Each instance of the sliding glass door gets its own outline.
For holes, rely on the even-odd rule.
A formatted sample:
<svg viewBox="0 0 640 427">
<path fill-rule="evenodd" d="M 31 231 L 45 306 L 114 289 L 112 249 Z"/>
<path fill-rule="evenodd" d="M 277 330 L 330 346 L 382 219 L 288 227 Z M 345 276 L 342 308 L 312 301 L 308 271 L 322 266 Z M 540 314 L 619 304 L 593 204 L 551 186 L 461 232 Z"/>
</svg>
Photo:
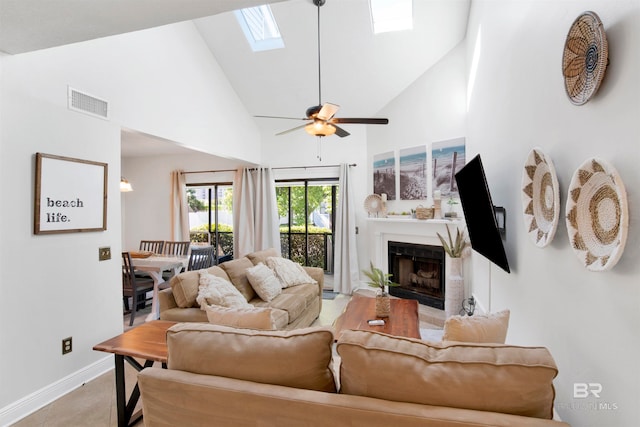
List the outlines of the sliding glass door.
<svg viewBox="0 0 640 427">
<path fill-rule="evenodd" d="M 194 244 L 211 245 L 217 247 L 217 257 L 233 254 L 233 187 L 231 183 L 198 186 L 187 186 L 187 193 L 189 212 L 190 241 Z"/>
<path fill-rule="evenodd" d="M 282 252 L 283 256 L 306 266 L 322 267 L 328 273 L 333 273 L 334 225 L 334 206 L 337 206 L 337 182 L 332 180 L 297 180 L 295 181 L 277 181 L 276 186 L 276 191 L 280 224 L 280 233 Z"/>
</svg>

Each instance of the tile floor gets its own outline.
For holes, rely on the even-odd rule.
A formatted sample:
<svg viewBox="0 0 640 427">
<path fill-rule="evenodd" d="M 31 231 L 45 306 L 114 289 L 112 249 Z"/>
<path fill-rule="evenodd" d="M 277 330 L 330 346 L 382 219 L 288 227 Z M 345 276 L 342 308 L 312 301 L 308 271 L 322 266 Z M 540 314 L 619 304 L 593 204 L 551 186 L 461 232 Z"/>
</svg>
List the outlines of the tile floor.
<svg viewBox="0 0 640 427">
<path fill-rule="evenodd" d="M 111 370 L 71 392 L 16 423 L 12 426 L 19 427 L 82 427 L 86 426 L 97 427 L 117 426 L 114 374 Z M 328 326 L 332 324 L 337 316 L 341 314 L 349 300 L 350 296 L 340 294 L 332 300 L 323 300 L 322 310 L 314 325 Z M 420 329 L 439 329 L 444 321 L 441 315 L 441 311 L 420 306 Z M 135 383 L 136 371 L 126 363 L 126 372 L 127 396 Z M 144 322 L 146 315 L 150 310 L 150 306 L 137 313 L 134 322 L 134 327 Z M 129 329 L 129 315 L 125 315 L 123 319 L 124 330 Z M 141 420 L 134 426 L 141 427 L 145 424 Z"/>
</svg>

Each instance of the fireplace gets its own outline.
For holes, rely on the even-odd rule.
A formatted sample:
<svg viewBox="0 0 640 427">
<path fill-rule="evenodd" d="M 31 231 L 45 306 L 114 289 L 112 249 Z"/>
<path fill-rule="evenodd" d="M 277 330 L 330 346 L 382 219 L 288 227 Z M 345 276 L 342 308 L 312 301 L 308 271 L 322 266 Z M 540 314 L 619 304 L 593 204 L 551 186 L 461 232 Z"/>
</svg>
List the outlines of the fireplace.
<svg viewBox="0 0 640 427">
<path fill-rule="evenodd" d="M 441 246 L 437 246 L 390 241 L 388 241 L 388 271 L 393 275 L 391 280 L 401 285 L 389 288 L 389 294 L 402 298 L 415 299 L 420 303 L 439 309 L 444 309 L 445 301 L 445 252 Z"/>
</svg>

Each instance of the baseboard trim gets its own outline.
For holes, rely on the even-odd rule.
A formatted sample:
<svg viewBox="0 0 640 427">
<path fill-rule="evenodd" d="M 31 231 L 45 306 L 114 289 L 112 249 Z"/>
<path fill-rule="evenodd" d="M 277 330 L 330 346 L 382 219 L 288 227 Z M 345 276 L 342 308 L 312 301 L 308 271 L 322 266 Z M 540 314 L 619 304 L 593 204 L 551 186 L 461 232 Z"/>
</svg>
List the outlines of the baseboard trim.
<svg viewBox="0 0 640 427">
<path fill-rule="evenodd" d="M 27 396 L 5 407 L 0 409 L 0 426 L 8 426 L 15 423 L 86 383 L 109 371 L 114 369 L 113 355 L 108 355 L 102 359 L 71 374 Z"/>
</svg>

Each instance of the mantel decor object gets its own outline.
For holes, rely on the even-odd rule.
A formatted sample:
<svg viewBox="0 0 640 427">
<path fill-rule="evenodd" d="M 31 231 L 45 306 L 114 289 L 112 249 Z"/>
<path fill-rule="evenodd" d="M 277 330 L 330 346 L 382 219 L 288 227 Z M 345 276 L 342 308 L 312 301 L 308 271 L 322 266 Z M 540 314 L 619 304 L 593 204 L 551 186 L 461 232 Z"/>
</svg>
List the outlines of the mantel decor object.
<svg viewBox="0 0 640 427">
<path fill-rule="evenodd" d="M 601 20 L 595 12 L 587 11 L 577 17 L 571 26 L 565 42 L 562 63 L 562 69 L 566 92 L 571 102 L 575 105 L 584 105 L 596 93 L 603 79 L 608 62 L 608 45 L 606 35 Z"/>
<path fill-rule="evenodd" d="M 606 161 L 596 158 L 586 160 L 575 172 L 570 183 L 566 207 L 566 219 L 567 229 L 572 248 L 587 269 L 591 271 L 603 271 L 611 269 L 619 260 L 623 253 L 627 237 L 629 217 L 626 191 L 623 182 L 615 169 Z"/>
<path fill-rule="evenodd" d="M 536 147 L 530 151 L 524 166 L 522 178 L 522 201 L 524 222 L 529 236 L 536 246 L 542 248 L 548 245 L 553 239 L 556 232 L 559 220 L 560 202 L 558 182 L 553 162 L 540 148 Z"/>
<path fill-rule="evenodd" d="M 365 198 L 364 207 L 367 212 L 369 217 L 377 217 L 379 212 L 383 211 L 385 207 L 385 203 L 380 195 L 376 194 L 371 194 Z"/>
</svg>

